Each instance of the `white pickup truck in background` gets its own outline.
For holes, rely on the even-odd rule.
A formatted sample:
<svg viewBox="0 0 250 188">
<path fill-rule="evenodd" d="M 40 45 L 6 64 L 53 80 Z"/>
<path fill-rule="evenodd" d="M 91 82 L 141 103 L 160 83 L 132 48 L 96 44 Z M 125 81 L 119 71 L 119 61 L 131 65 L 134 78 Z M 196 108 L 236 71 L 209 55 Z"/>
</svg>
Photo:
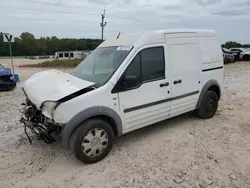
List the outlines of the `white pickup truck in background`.
<svg viewBox="0 0 250 188">
<path fill-rule="evenodd" d="M 249 61 L 250 61 L 250 49 L 240 48 L 230 48 L 230 51 L 233 52 L 240 52 L 240 60 Z"/>
<path fill-rule="evenodd" d="M 224 64 L 225 64 L 237 61 L 238 59 L 239 61 L 239 56 L 241 56 L 237 54 L 241 52 L 232 52 L 228 49 L 226 48 L 222 48 L 223 56 Z"/>
</svg>

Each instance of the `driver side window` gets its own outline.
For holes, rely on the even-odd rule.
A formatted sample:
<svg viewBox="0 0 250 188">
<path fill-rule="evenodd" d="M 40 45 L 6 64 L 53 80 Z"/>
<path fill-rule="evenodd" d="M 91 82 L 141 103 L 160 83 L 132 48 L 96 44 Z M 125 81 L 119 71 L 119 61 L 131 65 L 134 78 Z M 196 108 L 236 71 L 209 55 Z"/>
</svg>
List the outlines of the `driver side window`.
<svg viewBox="0 0 250 188">
<path fill-rule="evenodd" d="M 161 45 L 161 47 L 153 47 L 145 49 L 144 49 L 138 53 L 127 68 L 119 82 L 118 87 L 118 92 L 135 89 L 139 87 L 144 83 L 150 82 L 162 79 L 165 79 L 165 62 L 164 53 L 164 49 Z"/>
</svg>

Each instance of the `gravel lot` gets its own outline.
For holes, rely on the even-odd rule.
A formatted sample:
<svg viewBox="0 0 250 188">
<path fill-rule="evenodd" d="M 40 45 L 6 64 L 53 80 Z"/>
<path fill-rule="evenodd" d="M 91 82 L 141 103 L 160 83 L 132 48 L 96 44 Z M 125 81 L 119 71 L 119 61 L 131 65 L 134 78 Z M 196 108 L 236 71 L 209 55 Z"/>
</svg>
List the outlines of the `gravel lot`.
<svg viewBox="0 0 250 188">
<path fill-rule="evenodd" d="M 220 187 L 250 188 L 250 117 L 249 113 L 250 107 L 250 62 L 239 62 L 225 66 L 225 83 L 223 97 L 220 103 L 217 115 L 212 120 L 202 120 L 191 113 L 133 132 L 118 138 L 111 153 L 101 162 L 91 165 L 85 165 L 75 159 L 71 152 L 61 148 L 60 142 L 48 145 L 34 138 L 33 145 L 30 145 L 24 134 L 22 126 L 19 122 L 20 114 L 18 110 L 24 97 L 20 88 L 22 83 L 12 92 L 0 92 L 0 187 L 7 188 L 15 187 L 40 188 L 44 187 L 63 188 L 74 187 L 95 188 L 142 187 L 140 188 L 181 187 L 214 188 Z M 42 69 L 27 69 L 16 68 L 22 80 L 27 78 Z M 16 66 L 30 60 L 15 60 Z M 7 64 L 6 60 L 0 60 L 0 63 Z"/>
</svg>

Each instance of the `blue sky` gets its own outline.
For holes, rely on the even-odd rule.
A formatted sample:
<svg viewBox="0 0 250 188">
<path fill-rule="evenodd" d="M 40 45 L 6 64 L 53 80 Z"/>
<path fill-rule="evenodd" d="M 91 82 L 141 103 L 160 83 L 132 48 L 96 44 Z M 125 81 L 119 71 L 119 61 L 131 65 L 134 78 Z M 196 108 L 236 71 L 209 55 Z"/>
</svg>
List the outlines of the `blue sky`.
<svg viewBox="0 0 250 188">
<path fill-rule="evenodd" d="M 218 38 L 222 43 L 229 40 L 237 41 L 243 43 L 250 43 L 250 0 L 1 0 L 0 5 L 0 31 L 12 33 L 13 35 L 18 36 L 24 31 L 32 32 L 36 37 L 45 36 L 56 36 L 60 38 L 66 37 L 69 38 L 101 38 L 101 33 L 100 22 L 103 9 L 106 9 L 106 18 L 107 24 L 104 36 L 106 38 L 116 35 L 120 32 L 133 32 L 154 29 L 192 28 L 213 29 L 217 31 Z"/>
</svg>

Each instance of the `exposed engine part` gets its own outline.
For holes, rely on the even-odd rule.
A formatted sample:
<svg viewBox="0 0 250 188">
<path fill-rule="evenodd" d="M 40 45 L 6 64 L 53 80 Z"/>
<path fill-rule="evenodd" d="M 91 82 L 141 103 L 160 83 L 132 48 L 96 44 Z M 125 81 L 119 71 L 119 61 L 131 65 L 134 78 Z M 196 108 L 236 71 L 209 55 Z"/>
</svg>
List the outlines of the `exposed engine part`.
<svg viewBox="0 0 250 188">
<path fill-rule="evenodd" d="M 27 132 L 27 127 L 25 123 L 22 118 L 21 118 L 20 122 L 24 124 L 24 131 L 30 143 L 30 145 L 32 145 L 32 141 Z"/>
<path fill-rule="evenodd" d="M 44 116 L 41 112 L 41 110 L 37 109 L 27 98 L 26 103 L 26 105 L 20 110 L 23 115 L 22 116 L 20 120 L 21 123 L 24 124 L 24 131 L 28 138 L 30 142 L 31 145 L 32 143 L 32 142 L 26 130 L 27 126 L 31 131 L 32 133 L 36 134 L 39 138 L 43 139 L 46 143 L 49 143 L 54 142 L 60 133 L 61 131 L 61 127 L 55 123 L 54 122 L 54 121 Z"/>
</svg>

